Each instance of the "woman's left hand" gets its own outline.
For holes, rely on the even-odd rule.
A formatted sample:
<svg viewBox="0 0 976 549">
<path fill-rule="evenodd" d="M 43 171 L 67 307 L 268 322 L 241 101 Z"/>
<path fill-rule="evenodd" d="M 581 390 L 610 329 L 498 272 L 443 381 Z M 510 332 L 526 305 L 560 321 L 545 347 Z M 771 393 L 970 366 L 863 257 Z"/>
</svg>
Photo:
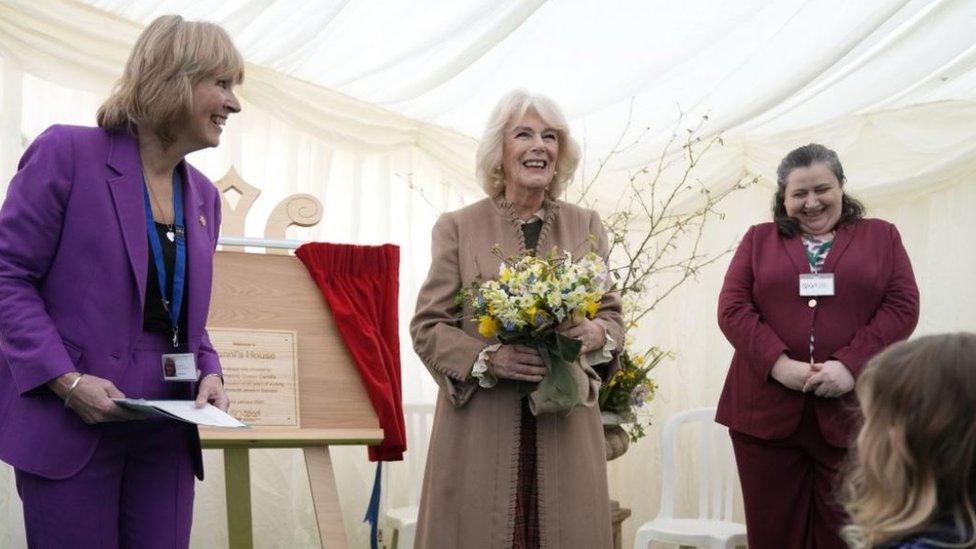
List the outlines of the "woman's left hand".
<svg viewBox="0 0 976 549">
<path fill-rule="evenodd" d="M 593 350 L 602 348 L 606 343 L 606 330 L 602 325 L 587 318 L 584 318 L 577 322 L 567 321 L 557 327 L 557 331 L 568 337 L 580 340 L 582 343 L 581 353 L 585 353 Z"/>
<path fill-rule="evenodd" d="M 207 375 L 202 378 L 199 384 L 198 393 L 196 400 L 196 408 L 202 408 L 208 402 L 225 412 L 227 412 L 230 402 L 228 395 L 224 389 L 223 382 L 220 376 L 216 375 Z"/>
<path fill-rule="evenodd" d="M 838 397 L 850 391 L 854 388 L 855 381 L 851 373 L 844 364 L 836 360 L 829 360 L 819 365 L 819 371 L 809 378 L 803 388 L 803 392 L 814 392 L 816 396 L 828 398 Z"/>
</svg>

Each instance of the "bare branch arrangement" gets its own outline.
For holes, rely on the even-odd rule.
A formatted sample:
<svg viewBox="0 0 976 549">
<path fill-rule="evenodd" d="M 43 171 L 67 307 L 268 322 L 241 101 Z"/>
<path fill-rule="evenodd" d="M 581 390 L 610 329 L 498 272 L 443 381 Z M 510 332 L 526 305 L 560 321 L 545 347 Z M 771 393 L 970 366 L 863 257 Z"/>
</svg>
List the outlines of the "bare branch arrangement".
<svg viewBox="0 0 976 549">
<path fill-rule="evenodd" d="M 705 137 L 703 129 L 709 118 L 706 114 L 692 127 L 681 133 L 674 130 L 659 156 L 652 161 L 630 173 L 625 191 L 621 194 L 613 211 L 604 221 L 611 247 L 611 266 L 618 282 L 618 288 L 625 303 L 625 314 L 630 328 L 634 326 L 679 287 L 694 277 L 704 268 L 716 262 L 735 249 L 736 242 L 716 253 L 701 252 L 701 242 L 706 227 L 710 221 L 724 219 L 724 214 L 717 209 L 728 196 L 755 183 L 758 179 L 736 182 L 720 190 L 708 189 L 694 174 L 702 159 L 713 147 L 724 145 L 721 135 Z M 591 190 L 612 158 L 637 144 L 646 134 L 646 130 L 633 141 L 622 147 L 623 139 L 600 161 L 595 173 L 581 183 L 581 191 L 575 200 L 579 204 L 591 206 Z M 665 173 L 676 173 L 678 178 L 666 180 Z M 680 127 L 683 120 L 681 116 L 676 127 Z"/>
<path fill-rule="evenodd" d="M 705 132 L 708 116 L 703 116 L 691 127 L 684 129 L 684 117 L 682 113 L 659 155 L 628 173 L 625 188 L 604 223 L 610 242 L 611 267 L 622 299 L 624 319 L 628 330 L 636 328 L 641 320 L 685 283 L 694 278 L 704 269 L 734 250 L 736 242 L 717 252 L 702 251 L 702 239 L 709 222 L 725 219 L 719 207 L 730 195 L 755 183 L 757 179 L 739 181 L 720 189 L 710 189 L 696 177 L 696 170 L 705 156 L 715 148 L 724 145 L 721 135 Z M 619 374 L 604 386 L 601 402 L 618 404 L 605 407 L 603 411 L 614 413 L 633 423 L 628 432 L 634 441 L 646 433 L 635 413 L 648 401 L 648 390 L 656 387 L 645 364 L 655 365 L 673 355 L 655 346 L 641 345 L 647 351 L 634 351 L 633 341 L 627 341 Z M 584 165 L 582 181 L 577 184 L 575 202 L 586 207 L 593 207 L 593 190 L 613 158 L 638 145 L 650 133 L 647 127 L 630 140 L 626 137 L 632 130 L 629 120 L 610 152 L 599 161 L 593 174 L 587 177 Z"/>
</svg>

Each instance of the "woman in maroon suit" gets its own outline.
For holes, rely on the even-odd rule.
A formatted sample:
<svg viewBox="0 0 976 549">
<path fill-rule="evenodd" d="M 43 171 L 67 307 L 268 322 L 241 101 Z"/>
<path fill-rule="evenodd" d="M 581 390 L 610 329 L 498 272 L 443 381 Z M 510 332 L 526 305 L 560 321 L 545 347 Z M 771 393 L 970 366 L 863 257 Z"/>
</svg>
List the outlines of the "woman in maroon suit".
<svg viewBox="0 0 976 549">
<path fill-rule="evenodd" d="M 718 317 L 720 328 L 736 349 L 718 408 L 717 421 L 729 427 L 742 485 L 750 549 L 844 548 L 839 532 L 845 517 L 835 497 L 838 471 L 854 431 L 856 399 L 851 389 L 866 361 L 889 344 L 908 337 L 918 321 L 919 297 L 911 266 L 896 227 L 882 220 L 863 218 L 863 207 L 844 192 L 845 177 L 837 153 L 821 145 L 811 144 L 792 151 L 780 163 L 773 209 L 774 221 L 749 228 L 728 269 L 719 300 Z"/>
</svg>

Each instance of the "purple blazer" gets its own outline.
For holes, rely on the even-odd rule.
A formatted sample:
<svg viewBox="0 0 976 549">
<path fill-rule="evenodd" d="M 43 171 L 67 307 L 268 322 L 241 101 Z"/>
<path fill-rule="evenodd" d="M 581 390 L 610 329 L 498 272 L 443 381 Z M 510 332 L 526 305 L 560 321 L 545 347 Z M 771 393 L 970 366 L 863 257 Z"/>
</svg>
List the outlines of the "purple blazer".
<svg viewBox="0 0 976 549">
<path fill-rule="evenodd" d="M 61 374 L 76 371 L 98 376 L 119 384 L 141 331 L 148 265 L 147 225 L 144 212 L 143 181 L 138 145 L 134 137 L 97 128 L 54 125 L 39 136 L 24 153 L 0 211 L 0 459 L 21 470 L 52 479 L 69 478 L 90 460 L 100 436 L 100 430 L 86 424 L 44 385 Z M 221 372 L 218 358 L 205 330 L 212 286 L 212 260 L 220 224 L 220 193 L 206 177 L 184 161 L 177 167 L 183 175 L 187 247 L 187 334 L 190 352 L 196 353 L 201 375 Z M 202 478 L 198 437 L 195 433 L 197 476 Z"/>
<path fill-rule="evenodd" d="M 823 268 L 836 276 L 836 296 L 817 298 L 813 308 L 808 297 L 799 296 L 798 275 L 810 271 L 801 237 L 783 238 L 774 223 L 755 224 L 743 237 L 727 271 L 718 304 L 718 323 L 735 350 L 717 412 L 717 421 L 741 433 L 772 441 L 790 436 L 799 423 L 806 398 L 813 398 L 819 427 L 827 443 L 847 448 L 857 427 L 856 396 L 853 391 L 839 398 L 821 398 L 788 389 L 770 377 L 771 368 L 780 354 L 805 362 L 810 359 L 810 329 L 816 333 L 815 361 L 840 360 L 857 379 L 868 360 L 889 345 L 910 336 L 919 318 L 919 293 L 909 259 L 895 225 L 876 219 L 864 219 L 839 227 Z"/>
</svg>

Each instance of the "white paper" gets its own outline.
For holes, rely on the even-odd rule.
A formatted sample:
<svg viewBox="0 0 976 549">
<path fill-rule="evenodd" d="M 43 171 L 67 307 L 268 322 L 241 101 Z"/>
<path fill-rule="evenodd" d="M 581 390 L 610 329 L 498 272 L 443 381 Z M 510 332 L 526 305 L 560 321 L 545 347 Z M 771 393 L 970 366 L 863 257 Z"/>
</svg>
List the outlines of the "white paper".
<svg viewBox="0 0 976 549">
<path fill-rule="evenodd" d="M 164 417 L 199 425 L 215 427 L 240 428 L 248 426 L 216 407 L 208 403 L 202 408 L 197 408 L 193 400 L 161 400 L 121 399 L 113 399 L 118 405 L 153 416 Z"/>
</svg>

